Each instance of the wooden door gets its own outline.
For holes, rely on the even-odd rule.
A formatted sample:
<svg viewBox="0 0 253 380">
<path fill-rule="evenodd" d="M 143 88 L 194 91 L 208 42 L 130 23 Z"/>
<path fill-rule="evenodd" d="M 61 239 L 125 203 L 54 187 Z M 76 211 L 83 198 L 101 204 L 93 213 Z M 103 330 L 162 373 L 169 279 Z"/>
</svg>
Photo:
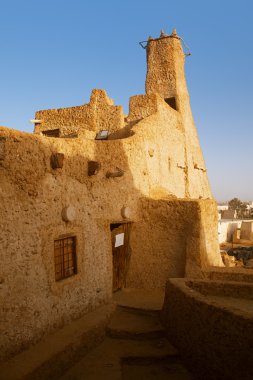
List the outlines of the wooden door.
<svg viewBox="0 0 253 380">
<path fill-rule="evenodd" d="M 125 223 L 121 224 L 112 224 L 111 227 L 112 249 L 113 259 L 113 292 L 124 287 L 126 282 L 126 278 L 129 262 L 130 257 L 129 240 L 130 233 L 131 223 Z"/>
</svg>

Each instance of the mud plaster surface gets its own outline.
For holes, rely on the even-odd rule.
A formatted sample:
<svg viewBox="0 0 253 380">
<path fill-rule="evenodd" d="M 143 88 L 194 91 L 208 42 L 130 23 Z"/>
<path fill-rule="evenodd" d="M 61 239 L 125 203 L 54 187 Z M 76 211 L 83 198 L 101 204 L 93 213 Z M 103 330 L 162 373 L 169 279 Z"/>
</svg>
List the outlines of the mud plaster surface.
<svg viewBox="0 0 253 380">
<path fill-rule="evenodd" d="M 112 256 L 110 224 L 125 221 L 133 223 L 130 241 L 131 256 L 126 286 L 145 288 L 163 287 L 168 278 L 188 275 L 197 276 L 202 268 L 212 265 L 222 265 L 219 255 L 216 205 L 212 198 L 203 157 L 192 117 L 185 79 L 181 45 L 176 38 L 170 44 L 170 57 L 165 63 L 164 70 L 160 70 L 159 54 L 163 54 L 164 45 L 159 45 L 156 52 L 150 47 L 149 70 L 153 70 L 157 63 L 157 75 L 165 87 L 169 77 L 174 78 L 168 94 L 177 98 L 178 110 L 171 108 L 164 100 L 165 92 L 155 88 L 156 76 L 147 76 L 147 94 L 131 97 L 128 117 L 124 115 L 121 107 L 115 106 L 103 90 L 93 90 L 89 104 L 65 109 L 38 111 L 35 117 L 41 121 L 35 125 L 35 134 L 23 133 L 3 127 L 0 128 L 0 215 L 1 225 L 0 244 L 1 266 L 0 270 L 1 302 L 1 357 L 7 356 L 27 347 L 38 340 L 45 334 L 108 302 L 112 295 Z M 75 235 L 77 243 L 77 274 L 63 281 L 55 282 L 53 250 L 54 239 Z M 42 131 L 59 128 L 62 136 L 77 131 L 78 138 L 51 138 L 41 135 Z M 75 208 L 76 218 L 72 224 L 62 221 L 62 209 L 70 205 Z M 64 154 L 63 168 L 52 169 L 50 162 L 53 153 Z M 114 138 L 106 141 L 93 140 L 99 129 L 107 129 Z M 95 176 L 88 176 L 88 161 L 97 161 L 102 167 Z M 122 177 L 106 178 L 107 171 L 114 172 L 118 168 L 124 172 Z M 128 220 L 124 219 L 121 214 L 122 207 L 129 207 L 131 214 Z"/>
</svg>

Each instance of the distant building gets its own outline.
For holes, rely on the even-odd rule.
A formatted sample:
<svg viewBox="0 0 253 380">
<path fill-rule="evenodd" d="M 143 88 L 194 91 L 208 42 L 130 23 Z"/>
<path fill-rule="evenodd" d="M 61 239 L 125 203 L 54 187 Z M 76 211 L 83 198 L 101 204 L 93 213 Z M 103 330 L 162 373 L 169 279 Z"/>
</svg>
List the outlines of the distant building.
<svg viewBox="0 0 253 380">
<path fill-rule="evenodd" d="M 233 237 L 234 231 L 235 231 L 241 227 L 242 220 L 225 220 L 223 219 L 218 221 L 218 235 L 219 243 L 231 242 Z"/>
<path fill-rule="evenodd" d="M 226 210 L 222 210 L 221 214 L 221 218 L 224 219 L 236 219 L 237 217 L 237 212 L 236 210 L 228 209 L 224 209 Z"/>
<path fill-rule="evenodd" d="M 224 204 L 220 205 L 218 203 L 217 208 L 219 212 L 221 211 L 228 210 L 228 204 Z"/>
</svg>

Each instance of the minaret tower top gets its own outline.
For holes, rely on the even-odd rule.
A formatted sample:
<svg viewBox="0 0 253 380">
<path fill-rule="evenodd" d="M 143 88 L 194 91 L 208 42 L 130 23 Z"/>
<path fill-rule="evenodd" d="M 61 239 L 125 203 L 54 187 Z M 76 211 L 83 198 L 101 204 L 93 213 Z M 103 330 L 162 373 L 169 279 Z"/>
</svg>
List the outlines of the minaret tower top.
<svg viewBox="0 0 253 380">
<path fill-rule="evenodd" d="M 174 29 L 171 35 L 166 35 L 162 30 L 160 36 L 160 37 L 153 39 L 151 36 L 147 42 L 146 50 L 147 52 L 147 64 L 146 87 L 146 94 L 157 93 L 165 99 L 176 98 L 180 97 L 180 95 L 184 95 L 187 90 L 184 73 L 184 68 L 185 56 L 180 39 L 177 34 L 176 29 Z"/>
</svg>

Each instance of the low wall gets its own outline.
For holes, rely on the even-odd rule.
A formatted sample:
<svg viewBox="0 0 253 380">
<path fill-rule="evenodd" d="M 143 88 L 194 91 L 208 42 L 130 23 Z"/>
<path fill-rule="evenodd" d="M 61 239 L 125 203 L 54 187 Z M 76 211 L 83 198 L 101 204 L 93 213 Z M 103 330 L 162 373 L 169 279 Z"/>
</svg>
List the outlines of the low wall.
<svg viewBox="0 0 253 380">
<path fill-rule="evenodd" d="M 253 318 L 252 307 L 248 309 L 247 305 L 252 305 L 252 300 L 247 299 L 246 307 L 242 302 L 241 308 L 237 307 L 235 300 L 234 307 L 226 305 L 226 297 L 223 297 L 224 303 L 224 308 L 208 294 L 204 295 L 197 291 L 187 285 L 187 279 L 170 279 L 167 283 L 162 317 L 168 336 L 171 341 L 178 349 L 183 356 L 188 367 L 197 378 L 202 379 L 218 380 L 231 379 L 253 379 L 253 373 L 252 361 L 253 357 L 252 351 L 253 341 Z"/>
</svg>

